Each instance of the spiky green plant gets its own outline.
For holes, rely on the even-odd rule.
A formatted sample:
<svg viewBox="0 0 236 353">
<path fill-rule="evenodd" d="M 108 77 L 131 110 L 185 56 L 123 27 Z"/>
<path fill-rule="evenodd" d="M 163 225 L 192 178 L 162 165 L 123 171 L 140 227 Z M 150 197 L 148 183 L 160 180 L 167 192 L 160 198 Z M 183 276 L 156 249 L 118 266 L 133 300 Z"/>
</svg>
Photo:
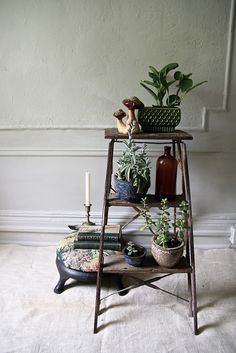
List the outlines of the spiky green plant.
<svg viewBox="0 0 236 353">
<path fill-rule="evenodd" d="M 171 71 L 175 70 L 179 67 L 179 63 L 171 63 L 163 67 L 159 72 L 154 66 L 149 66 L 150 70 L 148 74 L 152 81 L 146 80 L 140 81 L 140 84 L 151 94 L 155 101 L 157 106 L 165 106 L 172 107 L 180 105 L 185 95 L 191 91 L 195 88 L 208 81 L 203 81 L 193 85 L 193 81 L 190 77 L 193 73 L 185 74 L 180 71 L 175 71 L 171 78 L 168 76 Z M 151 86 L 152 88 L 148 87 Z"/>
<path fill-rule="evenodd" d="M 136 188 L 138 193 L 142 193 L 145 188 L 147 183 L 150 184 L 150 170 L 149 166 L 150 164 L 150 160 L 147 156 L 146 147 L 148 146 L 144 143 L 142 147 L 136 145 L 132 138 L 130 133 L 127 141 L 124 141 L 126 148 L 123 152 L 122 157 L 117 161 L 118 169 L 116 175 L 118 179 L 126 180 L 132 184 Z"/>
</svg>

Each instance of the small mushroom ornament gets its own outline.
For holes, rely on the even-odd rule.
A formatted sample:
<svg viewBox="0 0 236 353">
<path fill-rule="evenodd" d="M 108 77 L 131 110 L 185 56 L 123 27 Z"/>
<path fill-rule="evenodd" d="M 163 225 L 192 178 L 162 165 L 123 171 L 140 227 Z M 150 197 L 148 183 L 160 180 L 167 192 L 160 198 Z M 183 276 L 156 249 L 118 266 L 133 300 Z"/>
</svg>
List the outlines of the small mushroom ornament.
<svg viewBox="0 0 236 353">
<path fill-rule="evenodd" d="M 134 97 L 127 98 L 122 101 L 122 102 L 128 109 L 128 118 L 126 122 L 122 121 L 124 120 L 122 119 L 126 117 L 126 113 L 121 109 L 120 109 L 112 114 L 117 118 L 117 126 L 118 132 L 123 134 L 127 134 L 129 130 L 130 130 L 132 134 L 133 134 L 141 132 L 141 126 L 139 125 L 135 115 L 135 111 L 136 109 L 140 109 L 144 107 L 144 105 L 137 97 L 133 96 Z"/>
</svg>

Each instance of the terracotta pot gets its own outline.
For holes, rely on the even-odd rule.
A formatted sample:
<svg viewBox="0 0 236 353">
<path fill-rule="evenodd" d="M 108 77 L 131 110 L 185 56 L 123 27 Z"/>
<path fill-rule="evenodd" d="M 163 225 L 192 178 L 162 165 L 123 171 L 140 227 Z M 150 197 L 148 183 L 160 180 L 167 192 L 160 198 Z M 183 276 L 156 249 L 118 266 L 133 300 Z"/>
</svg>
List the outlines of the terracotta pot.
<svg viewBox="0 0 236 353">
<path fill-rule="evenodd" d="M 155 243 L 153 239 L 152 241 L 151 252 L 154 258 L 159 265 L 165 267 L 169 268 L 173 267 L 178 264 L 178 263 L 181 259 L 183 255 L 184 246 L 184 242 L 183 242 L 178 246 L 174 248 L 164 248 Z"/>
</svg>

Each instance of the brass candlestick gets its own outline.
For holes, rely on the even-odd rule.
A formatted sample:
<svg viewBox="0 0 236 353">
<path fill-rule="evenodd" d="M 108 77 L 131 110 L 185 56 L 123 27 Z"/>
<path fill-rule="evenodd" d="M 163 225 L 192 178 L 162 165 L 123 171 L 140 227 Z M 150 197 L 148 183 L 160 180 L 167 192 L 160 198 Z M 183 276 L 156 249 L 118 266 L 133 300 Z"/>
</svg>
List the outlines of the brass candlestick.
<svg viewBox="0 0 236 353">
<path fill-rule="evenodd" d="M 83 223 L 83 225 L 89 225 L 87 226 L 94 225 L 96 224 L 92 222 L 90 220 L 90 214 L 91 206 L 92 206 L 91 204 L 88 206 L 84 204 L 86 212 L 86 222 Z"/>
</svg>

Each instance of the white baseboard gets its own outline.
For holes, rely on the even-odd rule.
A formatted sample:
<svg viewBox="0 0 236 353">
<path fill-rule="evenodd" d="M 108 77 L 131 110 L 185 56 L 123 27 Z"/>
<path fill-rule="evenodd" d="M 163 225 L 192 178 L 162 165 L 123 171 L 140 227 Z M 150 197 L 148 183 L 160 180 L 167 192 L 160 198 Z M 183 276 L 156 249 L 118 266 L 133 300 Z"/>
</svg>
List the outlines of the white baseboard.
<svg viewBox="0 0 236 353">
<path fill-rule="evenodd" d="M 231 246 L 232 248 L 236 248 L 236 225 L 232 225 L 230 229 L 230 238 Z"/>
<path fill-rule="evenodd" d="M 19 244 L 40 246 L 45 245 L 54 245 L 66 235 L 70 233 L 69 224 L 81 224 L 84 220 L 84 213 L 80 212 L 38 212 L 26 211 L 22 212 L 16 211 L 0 211 L 0 243 L 15 243 Z M 236 214 L 212 215 L 198 216 L 194 217 L 194 239 L 196 248 L 217 248 L 236 247 Z M 148 247 L 150 243 L 150 238 L 147 232 L 141 232 L 140 228 L 143 224 L 141 219 L 137 219 L 130 225 L 129 225 L 124 233 L 127 238 L 133 237 L 135 241 L 139 242 Z M 129 214 L 125 213 L 109 212 L 109 224 L 122 224 L 126 223 L 132 213 Z M 92 219 L 96 224 L 100 224 L 101 220 L 101 213 L 93 213 Z"/>
</svg>

